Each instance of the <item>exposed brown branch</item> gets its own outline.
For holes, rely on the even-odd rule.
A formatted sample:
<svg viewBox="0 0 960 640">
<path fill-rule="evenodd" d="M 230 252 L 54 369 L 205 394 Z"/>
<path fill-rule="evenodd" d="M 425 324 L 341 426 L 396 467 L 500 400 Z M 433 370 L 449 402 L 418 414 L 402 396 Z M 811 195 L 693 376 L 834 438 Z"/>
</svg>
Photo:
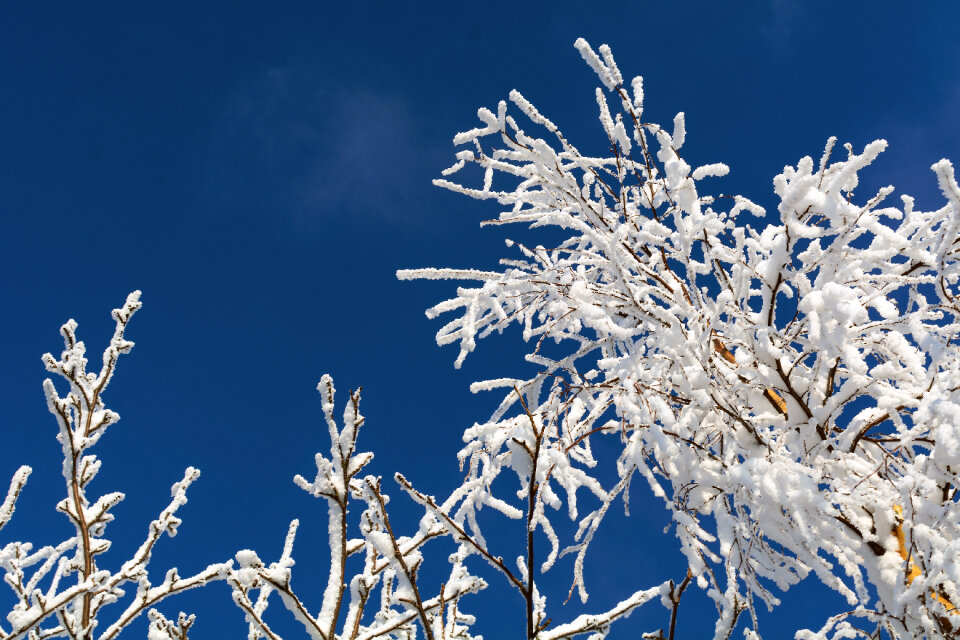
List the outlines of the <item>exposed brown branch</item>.
<svg viewBox="0 0 960 640">
<path fill-rule="evenodd" d="M 675 633 L 679 607 L 681 598 L 685 590 L 690 583 L 692 577 L 692 573 L 688 568 L 685 578 L 676 589 L 671 581 L 670 586 L 671 590 L 670 599 L 672 607 L 669 630 L 669 634 L 667 640 L 675 640 Z"/>
</svg>

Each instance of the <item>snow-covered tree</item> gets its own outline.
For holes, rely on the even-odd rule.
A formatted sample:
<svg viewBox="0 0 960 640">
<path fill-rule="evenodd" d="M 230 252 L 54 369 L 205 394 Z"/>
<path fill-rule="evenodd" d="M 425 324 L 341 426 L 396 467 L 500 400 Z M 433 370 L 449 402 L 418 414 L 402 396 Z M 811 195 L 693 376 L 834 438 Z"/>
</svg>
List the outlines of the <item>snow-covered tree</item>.
<svg viewBox="0 0 960 640">
<path fill-rule="evenodd" d="M 115 372 L 119 355 L 128 353 L 135 344 L 124 337 L 127 324 L 141 306 L 139 290 L 129 295 L 123 307 L 112 312 L 116 325 L 110 344 L 103 353 L 100 372 L 88 372 L 84 343 L 76 338 L 77 323 L 71 319 L 60 328 L 66 346 L 58 360 L 48 353 L 42 357 L 47 370 L 65 380 L 69 391 L 62 397 L 51 379 L 43 381 L 47 404 L 60 427 L 57 437 L 62 449 L 66 497 L 56 505 L 71 523 L 71 535 L 56 545 L 37 548 L 30 542 L 8 542 L 0 550 L 0 561 L 6 585 L 13 591 L 14 603 L 0 628 L 0 640 L 63 638 L 74 640 L 111 640 L 145 611 L 150 615 L 150 640 L 184 640 L 193 618 L 181 613 L 176 624 L 151 607 L 169 596 L 226 577 L 229 563 L 213 564 L 193 576 L 181 577 L 175 567 L 168 570 L 158 585 L 151 582 L 148 569 L 153 548 L 163 535 L 175 536 L 181 522 L 176 513 L 187 502 L 186 491 L 201 473 L 190 466 L 171 489 L 171 502 L 147 528 L 145 539 L 135 553 L 115 570 L 101 568 L 97 557 L 109 549 L 112 542 L 104 536 L 107 525 L 114 519 L 111 510 L 125 498 L 122 492 L 110 492 L 95 498 L 87 493 L 102 464 L 91 451 L 110 426 L 119 421 L 119 415 L 104 406 L 103 395 Z M 0 509 L 0 530 L 9 522 L 32 469 L 23 465 L 15 474 Z M 135 588 L 132 597 L 124 598 L 127 585 Z M 119 602 L 127 602 L 126 606 L 108 607 Z"/>
<path fill-rule="evenodd" d="M 892 186 L 866 198 L 854 197 L 859 175 L 887 147 L 881 139 L 858 151 L 848 144 L 837 160 L 832 137 L 818 162 L 807 156 L 774 178 L 778 216 L 759 230 L 742 220 L 744 212 L 762 218 L 763 209 L 742 196 L 711 195 L 710 182 L 729 172 L 723 163 L 692 167 L 680 154 L 687 134 L 682 112 L 667 129 L 644 118 L 643 80 L 624 81 L 607 45 L 595 51 L 582 39 L 575 44 L 602 84 L 595 92 L 607 155 L 588 156 L 516 90 L 494 110 L 479 109 L 480 126 L 454 137 L 464 148 L 437 185 L 504 208 L 493 224 L 553 228 L 548 246 L 506 242 L 512 251 L 500 270 L 424 269 L 399 271 L 400 279 L 451 279 L 477 282 L 427 311 L 428 317 L 455 314 L 437 333 L 438 344 L 459 343 L 458 367 L 480 339 L 517 323 L 530 346 L 525 359 L 540 369 L 534 377 L 477 382 L 474 391 L 505 388 L 504 399 L 490 419 L 467 430 L 460 458 L 470 475 L 443 505 L 417 498 L 481 555 L 488 555 L 475 514 L 483 504 L 527 523 L 529 548 L 514 574 L 500 568 L 528 600 L 527 637 L 564 637 L 564 624 L 541 631 L 547 608 L 534 580 L 564 554 L 575 555 L 574 585 L 585 601 L 588 594 L 582 571 L 593 535 L 610 508 L 639 477 L 664 502 L 688 565 L 690 579 L 715 602 L 717 639 L 729 637 L 743 611 L 753 617 L 747 635 L 756 638 L 756 605 L 776 606 L 777 594 L 811 574 L 844 597 L 851 608 L 798 638 L 874 637 L 881 630 L 893 638 L 954 637 L 960 629 L 960 507 L 956 502 L 960 459 L 960 367 L 958 283 L 960 272 L 960 188 L 946 159 L 932 166 L 946 203 L 935 211 L 918 211 L 909 195 L 891 204 Z M 604 486 L 591 448 L 599 437 L 619 442 L 615 484 Z M 575 539 L 563 544 L 554 532 L 555 511 L 563 507 L 579 527 Z M 494 492 L 494 480 L 505 472 L 517 475 L 523 499 Z M 547 558 L 534 558 L 533 535 L 540 531 L 551 543 Z M 455 176 L 469 167 L 480 167 L 483 184 L 465 184 Z M 668 607 L 679 599 L 680 587 L 656 585 Z M 578 496 L 594 495 L 600 505 L 581 514 Z M 595 633 L 603 635 L 615 613 L 598 622 Z"/>
</svg>

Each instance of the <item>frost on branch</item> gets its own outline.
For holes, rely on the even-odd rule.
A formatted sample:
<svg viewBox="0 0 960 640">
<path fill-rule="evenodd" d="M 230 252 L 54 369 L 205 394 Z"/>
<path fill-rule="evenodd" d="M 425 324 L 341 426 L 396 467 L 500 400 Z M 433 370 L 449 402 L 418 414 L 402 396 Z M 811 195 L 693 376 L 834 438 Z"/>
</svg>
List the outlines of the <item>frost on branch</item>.
<svg viewBox="0 0 960 640">
<path fill-rule="evenodd" d="M 84 344 L 76 338 L 77 324 L 71 319 L 60 329 L 66 346 L 59 360 L 47 353 L 42 357 L 47 370 L 61 377 L 68 385 L 68 393 L 61 397 L 50 378 L 44 384 L 48 407 L 58 421 L 66 495 L 56 508 L 67 516 L 72 526 L 72 535 L 57 545 L 37 549 L 29 542 L 9 542 L 0 549 L 0 562 L 15 602 L 0 627 L 0 640 L 52 638 L 62 637 L 74 640 L 109 640 L 155 604 L 173 594 L 218 578 L 228 565 L 213 565 L 191 577 L 181 578 L 173 567 L 159 584 L 153 585 L 147 573 L 153 547 L 163 533 L 174 536 L 180 523 L 177 512 L 187 501 L 186 490 L 199 475 L 199 471 L 188 467 L 182 480 L 173 485 L 171 502 L 149 526 L 144 541 L 132 557 L 115 570 L 100 568 L 97 557 L 111 547 L 104 531 L 113 518 L 111 511 L 125 496 L 117 491 L 94 498 L 87 492 L 102 463 L 91 451 L 110 425 L 119 421 L 119 416 L 105 407 L 102 396 L 114 374 L 119 356 L 130 351 L 134 344 L 123 336 L 131 316 L 140 308 L 139 291 L 129 295 L 124 306 L 112 312 L 117 325 L 98 372 L 88 372 Z M 192 616 L 173 625 L 155 611 L 151 611 L 151 640 L 162 638 L 185 640 Z M 23 466 L 15 475 L 0 511 L 0 529 L 13 515 L 15 503 L 31 470 Z M 107 608 L 123 599 L 128 584 L 135 592 L 126 608 Z M 167 628 L 169 635 L 156 635 Z"/>
<path fill-rule="evenodd" d="M 429 511 L 412 537 L 396 534 L 387 513 L 388 496 L 382 491 L 380 477 L 358 475 L 373 458 L 373 453 L 356 451 L 357 438 L 365 418 L 359 413 L 360 391 L 351 393 L 339 427 L 334 414 L 334 385 L 330 376 L 324 376 L 318 386 L 331 446 L 327 455 L 316 453 L 317 474 L 312 482 L 298 475 L 293 479 L 298 487 L 327 502 L 330 572 L 318 614 L 310 613 L 292 587 L 293 547 L 298 521 L 291 522 L 279 561 L 266 564 L 251 549 L 237 553 L 238 567 L 228 573 L 234 602 L 246 614 L 249 640 L 281 638 L 269 625 L 265 613 L 274 592 L 312 640 L 333 640 L 412 639 L 420 628 L 427 639 L 472 639 L 469 629 L 475 618 L 460 609 L 461 597 L 485 589 L 486 583 L 466 570 L 461 551 L 450 556 L 450 575 L 431 598 L 421 590 L 417 576 L 423 560 L 422 548 L 426 543 L 447 533 L 442 523 Z M 350 539 L 349 505 L 361 506 L 359 537 Z M 352 565 L 358 569 L 348 577 L 348 568 Z"/>
<path fill-rule="evenodd" d="M 195 616 L 180 612 L 176 622 L 170 621 L 157 611 L 151 609 L 148 613 L 150 624 L 148 632 L 148 640 L 188 640 L 188 632 L 195 620 Z"/>
<path fill-rule="evenodd" d="M 532 379 L 483 382 L 475 388 L 507 387 L 502 403 L 488 421 L 468 429 L 460 456 L 469 478 L 436 513 L 446 514 L 455 535 L 484 544 L 474 511 L 486 504 L 545 533 L 552 550 L 538 567 L 544 572 L 563 553 L 575 555 L 574 586 L 586 600 L 583 565 L 594 533 L 614 499 L 627 499 L 632 480 L 640 477 L 668 508 L 693 581 L 717 604 L 716 639 L 729 637 L 741 612 L 749 612 L 756 637 L 756 605 L 776 606 L 779 592 L 811 575 L 846 598 L 851 609 L 799 638 L 842 638 L 883 629 L 893 638 L 950 638 L 959 631 L 960 527 L 956 474 L 960 464 L 960 302 L 960 189 L 948 160 L 932 165 L 946 204 L 931 211 L 920 211 L 908 195 L 892 202 L 893 186 L 859 198 L 859 175 L 886 148 L 884 140 L 836 152 L 831 137 L 818 163 L 807 157 L 774 178 L 779 220 L 759 230 L 738 218 L 743 211 L 760 217 L 764 210 L 741 196 L 710 195 L 709 185 L 729 169 L 717 162 L 695 168 L 678 153 L 687 134 L 683 113 L 667 129 L 643 119 L 643 81 L 625 83 L 607 46 L 596 52 L 582 39 L 575 44 L 604 86 L 595 93 L 608 155 L 586 156 L 554 124 L 516 91 L 494 111 L 479 109 L 480 127 L 456 135 L 456 162 L 436 184 L 464 195 L 497 202 L 503 209 L 495 223 L 554 227 L 564 238 L 548 247 L 518 244 L 497 273 L 461 269 L 417 269 L 397 272 L 400 278 L 476 280 L 426 313 L 454 315 L 437 333 L 438 344 L 459 344 L 458 367 L 479 339 L 517 323 L 530 347 L 525 359 L 541 369 Z M 620 442 L 614 485 L 604 487 L 591 443 L 601 437 Z M 504 470 L 517 476 L 530 508 L 518 508 L 490 489 Z M 551 511 L 561 509 L 579 525 L 575 541 L 563 547 L 553 532 Z M 455 176 L 469 164 L 484 174 L 481 187 L 463 185 Z M 577 498 L 592 494 L 594 506 L 585 513 Z"/>
</svg>

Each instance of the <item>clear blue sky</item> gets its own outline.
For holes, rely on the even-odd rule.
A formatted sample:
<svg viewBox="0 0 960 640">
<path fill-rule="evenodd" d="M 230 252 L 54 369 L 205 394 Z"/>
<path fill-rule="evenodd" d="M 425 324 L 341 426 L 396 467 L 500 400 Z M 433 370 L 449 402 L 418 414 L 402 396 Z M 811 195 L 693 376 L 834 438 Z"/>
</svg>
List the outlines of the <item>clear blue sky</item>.
<svg viewBox="0 0 960 640">
<path fill-rule="evenodd" d="M 326 445 L 315 382 L 329 371 L 342 391 L 363 384 L 368 425 L 361 441 L 377 454 L 374 471 L 388 477 L 399 469 L 427 492 L 444 496 L 457 481 L 456 453 L 462 429 L 487 416 L 499 397 L 469 395 L 470 381 L 519 373 L 522 345 L 516 331 L 490 340 L 454 372 L 455 347 L 437 348 L 423 309 L 452 292 L 452 284 L 397 282 L 395 269 L 425 266 L 490 267 L 503 253 L 504 229 L 478 229 L 497 209 L 438 190 L 429 183 L 452 160 L 452 134 L 474 125 L 477 106 L 493 106 L 516 87 L 584 148 L 601 144 L 592 91 L 597 82 L 572 46 L 576 36 L 611 45 L 625 75 L 644 75 L 649 116 L 665 122 L 685 110 L 690 164 L 725 161 L 733 171 L 721 187 L 773 209 L 771 178 L 786 164 L 820 152 L 830 134 L 859 146 L 881 136 L 892 143 L 862 188 L 891 183 L 929 207 L 940 202 L 930 164 L 945 156 L 960 162 L 960 5 L 946 0 L 855 2 L 811 1 L 584 3 L 517 1 L 475 3 L 173 2 L 158 10 L 104 2 L 6 5 L 0 11 L 0 181 L 3 364 L 0 482 L 23 463 L 36 469 L 3 542 L 16 535 L 50 544 L 69 532 L 65 517 L 52 511 L 62 485 L 55 423 L 44 407 L 40 354 L 60 351 L 59 325 L 72 316 L 95 359 L 113 329 L 109 314 L 132 289 L 142 289 L 144 306 L 127 333 L 138 345 L 122 362 L 105 401 L 123 417 L 98 448 L 105 467 L 92 489 L 128 493 L 112 527 L 117 543 L 103 563 L 113 566 L 134 546 L 187 464 L 202 468 L 177 538 L 163 542 L 154 567 L 176 562 L 184 574 L 250 546 L 271 560 L 278 554 L 289 519 L 302 518 L 294 582 L 316 609 L 328 569 L 322 561 L 326 508 L 291 484 L 295 472 L 313 478 L 313 452 Z M 638 588 L 682 576 L 660 506 L 638 502 L 632 520 L 616 521 L 590 557 L 597 611 L 619 594 L 600 583 L 628 583 Z M 244 624 L 221 584 L 198 598 L 167 602 L 167 613 L 183 606 L 200 614 L 194 638 L 242 637 Z M 816 626 L 837 602 L 813 587 L 799 591 L 767 624 L 767 638 L 787 637 L 797 625 Z M 496 611 L 487 638 L 522 636 L 522 602 L 496 579 L 467 609 Z M 666 624 L 666 610 L 649 603 L 612 636 L 625 639 Z M 700 637 L 713 624 L 702 600 L 689 599 L 680 637 Z M 393 489 L 400 522 L 417 519 Z M 569 580 L 566 563 L 552 574 L 564 596 Z"/>
</svg>

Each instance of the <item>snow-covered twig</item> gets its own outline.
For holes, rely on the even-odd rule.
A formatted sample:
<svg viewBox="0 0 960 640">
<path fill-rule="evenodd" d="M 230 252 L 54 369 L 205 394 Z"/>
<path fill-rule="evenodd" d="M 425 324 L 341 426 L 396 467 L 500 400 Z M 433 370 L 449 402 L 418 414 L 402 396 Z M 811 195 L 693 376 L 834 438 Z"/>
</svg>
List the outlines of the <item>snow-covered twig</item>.
<svg viewBox="0 0 960 640">
<path fill-rule="evenodd" d="M 183 480 L 173 485 L 170 505 L 149 525 L 147 538 L 133 556 L 116 571 L 100 568 L 98 558 L 112 544 L 103 535 L 113 517 L 111 510 L 125 497 L 119 491 L 93 499 L 87 492 L 102 463 L 90 450 L 119 416 L 105 407 L 102 397 L 115 372 L 119 356 L 129 352 L 134 344 L 124 337 L 128 321 L 141 306 L 139 291 L 129 295 L 123 307 L 114 310 L 115 329 L 98 373 L 88 372 L 84 344 L 76 339 L 77 323 L 70 319 L 60 330 L 66 347 L 58 360 L 48 353 L 42 357 L 47 370 L 59 376 L 68 383 L 68 394 L 60 396 L 52 380 L 43 381 L 49 409 L 59 422 L 66 496 L 56 507 L 70 519 L 74 534 L 54 547 L 44 547 L 34 553 L 32 543 L 10 542 L 0 549 L 0 562 L 16 601 L 6 618 L 12 628 L 0 630 L 0 640 L 67 637 L 73 640 L 112 640 L 137 617 L 168 596 L 223 578 L 229 564 L 214 564 L 188 578 L 181 578 L 175 568 L 169 569 L 163 581 L 154 586 L 149 579 L 148 568 L 153 547 L 163 533 L 174 536 L 181 521 L 175 514 L 187 502 L 186 490 L 200 472 L 188 467 Z M 151 612 L 153 639 L 165 638 L 184 640 L 193 618 L 183 618 L 173 627 L 157 612 Z M 13 516 L 14 505 L 31 470 L 21 466 L 0 509 L 0 528 Z M 136 595 L 120 613 L 111 618 L 107 606 L 122 600 L 127 583 L 136 584 Z"/>
</svg>

